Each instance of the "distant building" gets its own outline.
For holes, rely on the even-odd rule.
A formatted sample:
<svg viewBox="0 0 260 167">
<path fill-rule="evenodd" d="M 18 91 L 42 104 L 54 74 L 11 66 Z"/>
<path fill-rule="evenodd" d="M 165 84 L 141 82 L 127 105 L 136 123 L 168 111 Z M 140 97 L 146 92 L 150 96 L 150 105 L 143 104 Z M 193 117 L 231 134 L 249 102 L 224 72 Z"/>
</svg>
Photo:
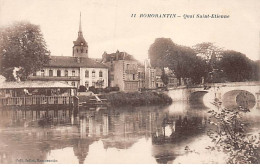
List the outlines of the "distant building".
<svg viewBox="0 0 260 167">
<path fill-rule="evenodd" d="M 41 70 L 36 72 L 29 76 L 30 80 L 53 81 L 64 81 L 73 86 L 79 87 L 81 85 L 86 86 L 87 88 L 92 86 L 100 88 L 104 88 L 108 86 L 108 69 L 105 65 L 100 63 L 94 59 L 88 58 L 88 45 L 83 36 L 81 25 L 81 17 L 80 19 L 79 30 L 77 40 L 73 42 L 72 56 L 52 56 L 49 64 L 44 66 Z"/>
<path fill-rule="evenodd" d="M 138 66 L 138 87 L 140 91 L 142 89 L 145 88 L 145 68 L 143 64 L 139 63 Z"/>
<path fill-rule="evenodd" d="M 152 89 L 156 88 L 156 71 L 155 67 L 152 67 L 150 63 L 150 59 L 146 59 L 148 60 L 145 60 L 144 64 L 145 68 L 145 88 Z"/>
<path fill-rule="evenodd" d="M 161 78 L 162 74 L 162 69 L 161 69 L 157 67 L 156 68 L 156 85 L 157 89 L 159 87 L 164 87 L 165 86 Z"/>
<path fill-rule="evenodd" d="M 133 58 L 133 56 L 125 52 L 121 52 L 117 51 L 116 53 L 107 54 L 106 52 L 103 53 L 101 62 L 105 64 L 109 69 L 109 86 L 114 87 L 119 87 L 120 91 L 138 91 L 138 61 Z"/>
</svg>

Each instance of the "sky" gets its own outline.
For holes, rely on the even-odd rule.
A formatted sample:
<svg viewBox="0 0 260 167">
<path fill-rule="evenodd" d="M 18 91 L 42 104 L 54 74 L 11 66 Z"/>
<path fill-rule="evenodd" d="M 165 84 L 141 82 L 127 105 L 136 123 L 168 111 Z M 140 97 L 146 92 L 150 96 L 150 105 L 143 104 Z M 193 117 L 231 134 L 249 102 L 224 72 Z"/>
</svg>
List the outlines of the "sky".
<svg viewBox="0 0 260 167">
<path fill-rule="evenodd" d="M 0 0 L 0 26 L 5 26 L 11 24 L 15 21 L 28 21 L 34 24 L 40 25 L 43 34 L 48 47 L 52 55 L 59 56 L 72 56 L 72 51 L 73 41 L 76 40 L 79 27 L 79 16 L 81 11 L 82 19 L 82 27 L 84 38 L 88 42 L 89 50 L 89 57 L 96 58 L 101 58 L 103 52 L 112 53 L 118 51 L 124 51 L 132 55 L 139 60 L 145 60 L 148 56 L 148 49 L 155 39 L 160 37 L 171 38 L 175 44 L 190 46 L 204 42 L 212 42 L 216 45 L 226 49 L 235 50 L 245 54 L 252 60 L 260 59 L 260 0 L 156 0 L 56 0 Z M 214 14 L 229 15 L 229 19 L 213 19 L 199 18 L 183 19 L 184 14 L 193 15 Z M 172 18 L 139 18 L 140 14 L 176 14 L 182 17 Z M 131 17 L 132 14 L 136 14 L 135 18 Z"/>
</svg>

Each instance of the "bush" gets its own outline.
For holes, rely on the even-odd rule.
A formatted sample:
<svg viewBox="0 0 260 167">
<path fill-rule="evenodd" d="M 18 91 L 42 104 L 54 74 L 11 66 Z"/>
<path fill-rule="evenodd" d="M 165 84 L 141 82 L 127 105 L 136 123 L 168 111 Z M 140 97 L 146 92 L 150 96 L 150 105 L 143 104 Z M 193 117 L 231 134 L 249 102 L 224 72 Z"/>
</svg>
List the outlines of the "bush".
<svg viewBox="0 0 260 167">
<path fill-rule="evenodd" d="M 212 127 L 207 133 L 208 135 L 216 145 L 213 147 L 207 147 L 206 149 L 222 151 L 228 155 L 228 163 L 246 163 L 244 164 L 253 163 L 259 163 L 260 158 L 258 153 L 259 147 L 259 135 L 249 134 L 247 128 L 248 124 L 247 122 L 243 122 L 242 118 L 243 112 L 249 112 L 249 110 L 240 108 L 230 110 L 228 109 L 222 109 L 219 113 L 213 110 L 209 111 L 211 115 L 208 120 Z"/>
<path fill-rule="evenodd" d="M 80 84 L 78 91 L 79 92 L 86 92 L 86 90 L 87 90 L 85 86 L 81 85 Z"/>
<path fill-rule="evenodd" d="M 162 93 L 152 92 L 127 92 L 129 93 L 121 92 L 117 92 L 119 93 L 107 94 L 101 95 L 100 97 L 108 100 L 111 104 L 115 106 L 129 105 L 140 106 L 138 105 L 159 104 L 168 104 L 172 102 L 172 99 L 168 96 Z"/>
</svg>

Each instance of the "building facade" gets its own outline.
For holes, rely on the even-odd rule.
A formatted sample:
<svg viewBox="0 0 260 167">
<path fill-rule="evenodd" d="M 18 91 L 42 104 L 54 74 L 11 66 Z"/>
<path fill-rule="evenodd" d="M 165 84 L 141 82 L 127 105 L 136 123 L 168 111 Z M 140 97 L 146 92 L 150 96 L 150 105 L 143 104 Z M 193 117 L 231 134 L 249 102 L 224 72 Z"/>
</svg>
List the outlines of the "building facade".
<svg viewBox="0 0 260 167">
<path fill-rule="evenodd" d="M 130 55 L 125 52 L 121 52 L 117 51 L 116 53 L 108 54 L 105 51 L 102 57 L 102 63 L 106 64 L 109 69 L 109 86 L 114 87 L 119 87 L 120 91 L 125 91 L 129 92 L 134 91 L 138 91 L 138 61 L 134 59 L 132 55 Z"/>
<path fill-rule="evenodd" d="M 161 69 L 157 67 L 155 70 L 156 70 L 156 86 L 157 88 L 162 87 L 164 87 L 165 86 L 161 78 L 162 74 L 162 69 Z"/>
<path fill-rule="evenodd" d="M 156 87 L 156 70 L 155 68 L 151 66 L 150 61 L 150 59 L 146 59 L 148 60 L 145 60 L 144 64 L 145 70 L 145 88 L 150 89 L 155 89 Z"/>
<path fill-rule="evenodd" d="M 86 88 L 93 86 L 96 88 L 104 88 L 108 86 L 108 69 L 105 65 L 100 63 L 95 60 L 88 57 L 88 45 L 83 36 L 81 25 L 81 19 L 80 17 L 79 30 L 77 40 L 73 42 L 72 52 L 72 56 L 50 56 L 50 60 L 49 64 L 45 65 L 42 69 L 36 72 L 29 76 L 30 81 L 31 80 L 57 81 L 62 81 L 66 82 L 71 85 L 79 87 L 81 85 L 86 86 Z"/>
</svg>

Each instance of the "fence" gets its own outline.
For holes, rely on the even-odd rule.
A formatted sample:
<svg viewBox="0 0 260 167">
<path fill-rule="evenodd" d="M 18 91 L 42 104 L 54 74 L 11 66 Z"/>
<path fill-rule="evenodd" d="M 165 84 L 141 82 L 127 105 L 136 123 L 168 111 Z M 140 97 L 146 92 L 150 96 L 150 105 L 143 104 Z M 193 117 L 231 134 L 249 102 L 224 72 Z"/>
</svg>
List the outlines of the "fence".
<svg viewBox="0 0 260 167">
<path fill-rule="evenodd" d="M 73 104 L 74 102 L 74 97 L 72 96 L 26 96 L 24 97 L 16 97 L 0 98 L 0 106 L 22 106 L 39 105 L 47 105 L 62 104 L 66 105 Z"/>
</svg>

